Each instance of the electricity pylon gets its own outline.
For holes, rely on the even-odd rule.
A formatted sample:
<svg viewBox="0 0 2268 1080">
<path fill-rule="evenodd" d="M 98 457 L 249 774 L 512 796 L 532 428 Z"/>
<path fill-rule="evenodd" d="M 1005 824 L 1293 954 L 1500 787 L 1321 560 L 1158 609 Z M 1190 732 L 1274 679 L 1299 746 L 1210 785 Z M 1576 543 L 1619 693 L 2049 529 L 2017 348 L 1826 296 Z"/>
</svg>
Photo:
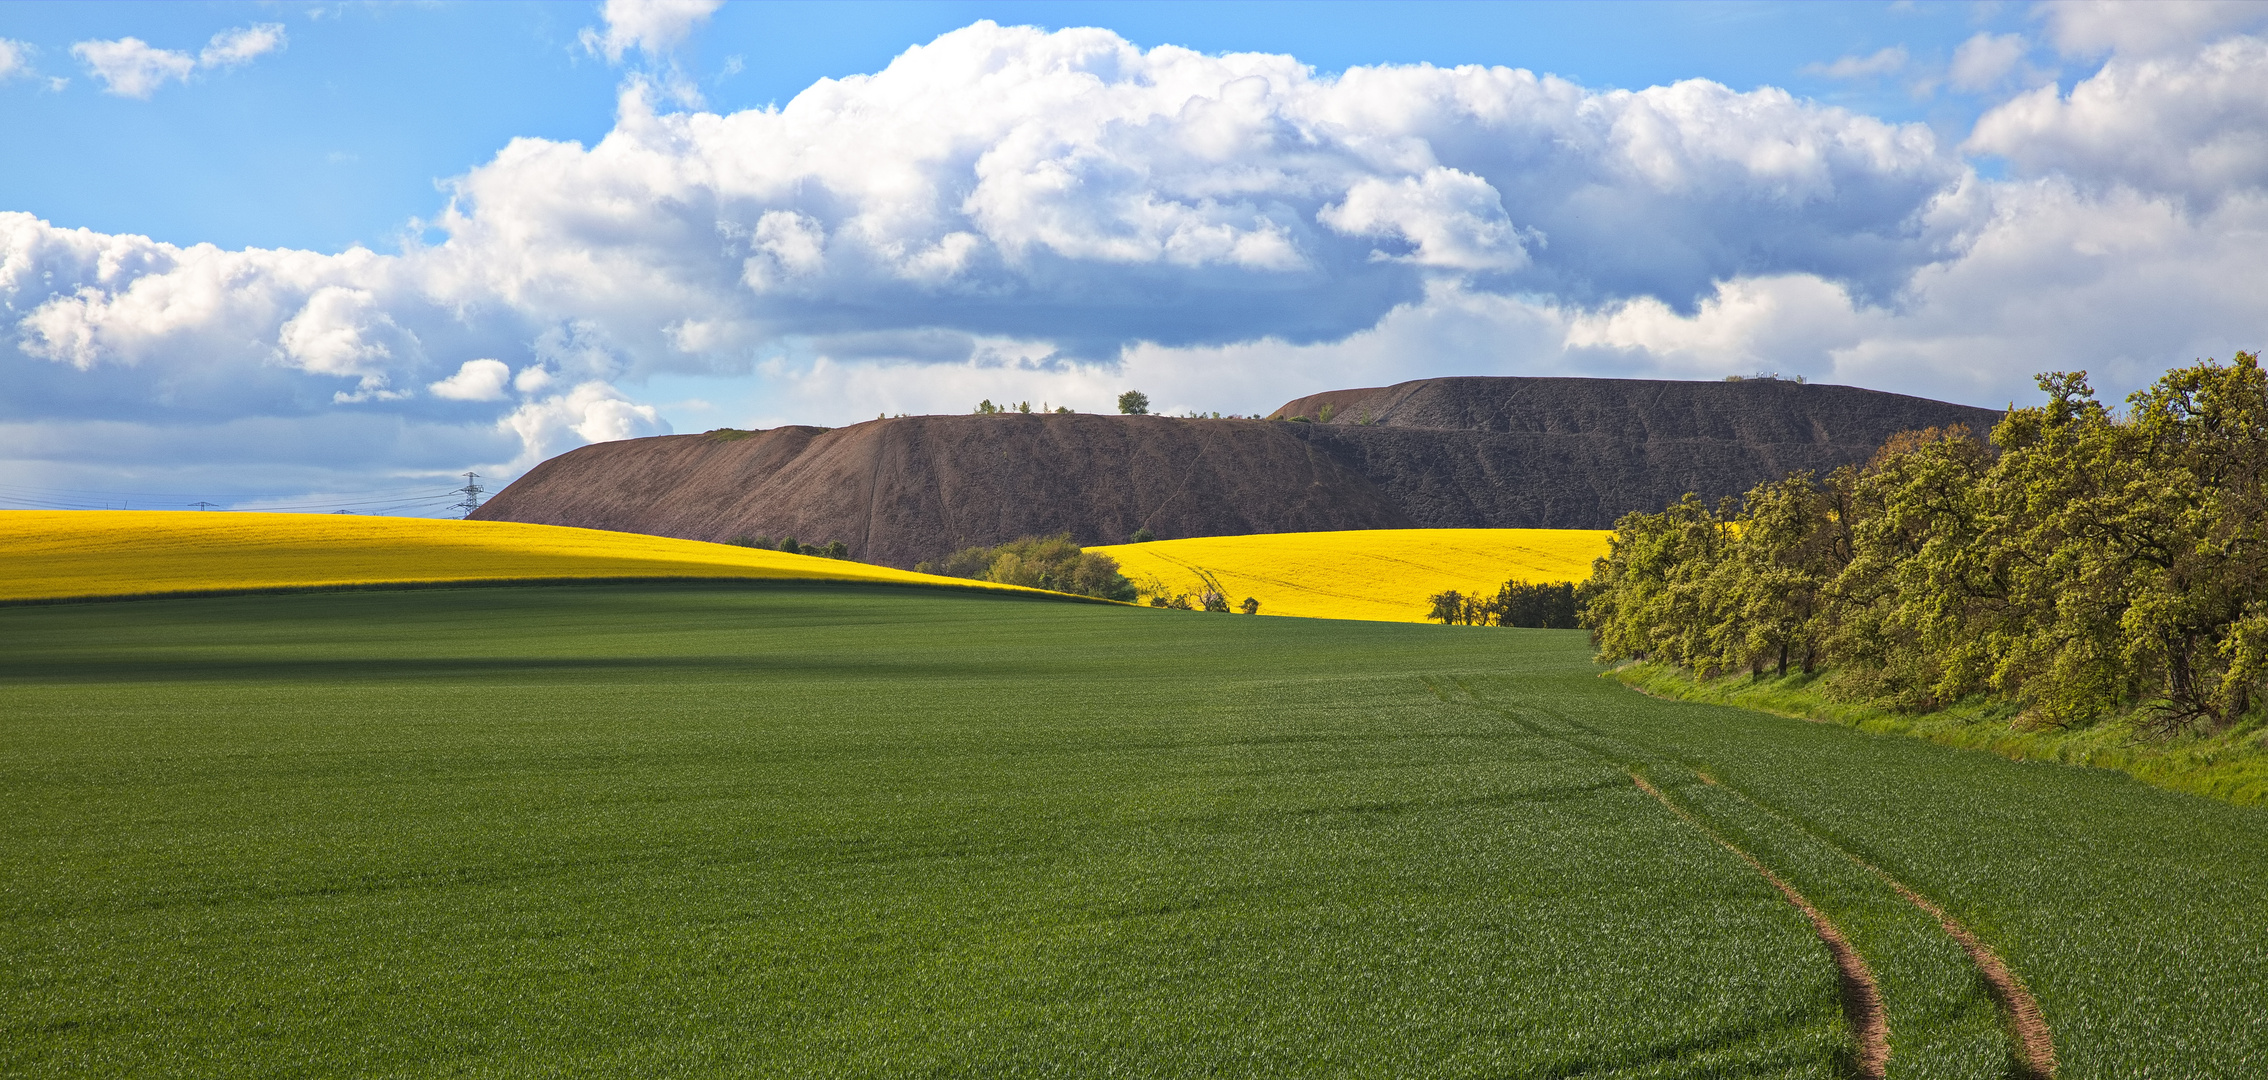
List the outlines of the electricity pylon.
<svg viewBox="0 0 2268 1080">
<path fill-rule="evenodd" d="M 463 496 L 460 502 L 453 504 L 449 508 L 463 511 L 462 517 L 468 518 L 481 504 L 480 498 L 484 490 L 477 482 L 478 473 L 468 471 L 465 475 L 468 483 L 463 487 L 452 492 Z"/>
</svg>

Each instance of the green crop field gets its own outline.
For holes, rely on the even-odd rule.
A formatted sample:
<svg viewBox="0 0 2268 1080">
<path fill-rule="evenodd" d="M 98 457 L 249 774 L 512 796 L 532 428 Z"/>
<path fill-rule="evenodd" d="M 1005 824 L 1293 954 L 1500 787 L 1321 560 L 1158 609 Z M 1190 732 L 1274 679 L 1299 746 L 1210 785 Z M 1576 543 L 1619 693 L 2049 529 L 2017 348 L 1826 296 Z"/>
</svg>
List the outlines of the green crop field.
<svg viewBox="0 0 2268 1080">
<path fill-rule="evenodd" d="M 1894 1077 L 2013 1076 L 2012 1036 L 1969 955 L 1888 880 L 1934 901 L 2001 955 L 2039 1001 L 2065 1078 L 2268 1076 L 2268 813 L 2153 789 L 2116 773 L 2034 764 L 1726 708 L 1655 700 L 1598 677 L 1581 633 L 1207 615 L 882 586 L 646 584 L 335 593 L 0 607 L 0 1074 L 33 1076 L 1049 1076 L 1842 1077 L 1860 1068 L 1831 956 L 1804 914 L 1726 843 L 1743 848 L 1836 923 L 1879 981 Z"/>
</svg>

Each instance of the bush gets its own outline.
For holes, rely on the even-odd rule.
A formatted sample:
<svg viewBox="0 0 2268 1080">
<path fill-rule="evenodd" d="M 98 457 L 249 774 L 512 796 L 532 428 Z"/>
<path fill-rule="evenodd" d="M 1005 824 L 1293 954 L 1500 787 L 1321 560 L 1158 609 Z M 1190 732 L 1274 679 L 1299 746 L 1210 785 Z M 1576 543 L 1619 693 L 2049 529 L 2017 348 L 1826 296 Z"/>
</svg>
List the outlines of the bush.
<svg viewBox="0 0 2268 1080">
<path fill-rule="evenodd" d="M 1117 561 L 1103 554 L 1083 551 L 1067 533 L 1051 537 L 1027 537 L 992 547 L 967 547 L 937 562 L 922 562 L 915 568 L 919 572 L 1038 588 L 1128 602 L 1137 598 L 1136 587 L 1121 573 Z"/>
<path fill-rule="evenodd" d="M 1150 400 L 1147 395 L 1139 391 L 1130 390 L 1120 395 L 1117 404 L 1120 413 L 1128 415 L 1145 415 L 1149 412 Z"/>
<path fill-rule="evenodd" d="M 1570 582 L 1548 583 L 1530 583 L 1516 579 L 1503 584 L 1492 605 L 1495 622 L 1499 626 L 1547 629 L 1575 629 L 1579 627 L 1575 585 Z"/>
<path fill-rule="evenodd" d="M 1129 542 L 1137 544 L 1153 542 L 1156 538 L 1154 534 L 1147 526 L 1138 529 L 1129 537 Z"/>
<path fill-rule="evenodd" d="M 1247 597 L 1240 606 L 1240 609 L 1243 614 L 1252 615 L 1257 613 L 1260 607 L 1260 602 L 1255 598 Z"/>
</svg>

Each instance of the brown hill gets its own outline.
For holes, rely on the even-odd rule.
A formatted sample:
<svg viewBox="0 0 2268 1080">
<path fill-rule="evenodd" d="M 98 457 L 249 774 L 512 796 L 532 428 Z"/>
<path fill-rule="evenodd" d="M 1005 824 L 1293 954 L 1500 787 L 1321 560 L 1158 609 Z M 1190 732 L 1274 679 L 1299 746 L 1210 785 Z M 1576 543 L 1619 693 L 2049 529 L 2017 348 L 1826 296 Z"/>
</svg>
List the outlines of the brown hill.
<svg viewBox="0 0 2268 1080">
<path fill-rule="evenodd" d="M 908 417 L 832 429 L 799 427 L 630 440 L 586 446 L 540 464 L 473 514 L 477 518 L 571 525 L 720 541 L 744 535 L 844 541 L 859 559 L 903 567 L 971 545 L 1066 531 L 1083 544 L 1118 543 L 1140 527 L 1163 537 L 1394 527 L 1606 527 L 1624 511 L 1659 508 L 1690 489 L 1715 498 L 1800 469 L 1825 470 L 1864 458 L 1896 431 L 1960 423 L 1982 431 L 1999 418 L 1993 411 L 1853 388 L 1757 380 L 1735 383 L 1586 379 L 1448 378 L 1316 395 L 1289 403 L 1276 415 L 1310 417 L 1310 422 L 1181 419 L 1147 416 L 1028 414 Z"/>
<path fill-rule="evenodd" d="M 1394 503 L 1425 527 L 1463 526 L 1604 528 L 1629 509 L 1658 509 L 1691 490 L 1711 498 L 1742 493 L 1758 482 L 1805 469 L 1823 473 L 1847 463 L 1862 462 L 1893 433 L 1959 423 L 1983 435 L 1999 420 L 2000 412 L 1878 391 L 1768 379 L 1716 382 L 1566 378 L 1461 377 L 1418 380 L 1381 388 L 1333 391 L 1287 402 L 1274 416 L 1319 418 L 1330 404 L 1330 420 L 1296 426 L 1386 491 Z"/>
<path fill-rule="evenodd" d="M 481 507 L 475 518 L 582 526 L 717 541 L 743 535 L 792 536 L 808 543 L 842 539 L 858 559 L 903 567 L 972 545 L 1068 531 L 1083 544 L 1116 543 L 1145 526 L 1160 536 L 1411 527 L 1415 523 L 1357 471 L 1291 432 L 1287 423 L 1076 414 L 1012 414 L 993 416 L 926 416 L 872 421 L 840 429 L 800 427 L 650 438 L 590 445 L 544 462 Z"/>
</svg>

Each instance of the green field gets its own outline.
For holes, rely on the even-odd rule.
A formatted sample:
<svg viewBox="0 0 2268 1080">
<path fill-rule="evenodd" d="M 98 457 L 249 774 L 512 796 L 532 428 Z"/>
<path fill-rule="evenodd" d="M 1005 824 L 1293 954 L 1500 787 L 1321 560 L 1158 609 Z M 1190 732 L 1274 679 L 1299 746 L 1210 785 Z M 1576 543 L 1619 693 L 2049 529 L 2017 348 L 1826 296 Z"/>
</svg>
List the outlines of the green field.
<svg viewBox="0 0 2268 1080">
<path fill-rule="evenodd" d="M 2115 773 L 2036 764 L 1720 707 L 1652 700 L 1598 676 L 1581 633 L 1250 618 L 874 586 L 652 585 L 340 593 L 0 608 L 0 1074 L 45 1076 L 426 1075 L 1837 1077 L 1854 1068 L 1834 967 L 1811 926 L 1753 867 L 1637 788 L 1633 771 L 1810 897 L 1873 966 L 1890 1019 L 1891 1077 L 2008 1077 L 2012 1042 L 1966 953 L 1853 855 L 1940 903 L 2001 953 L 2041 1001 L 2066 1078 L 2268 1076 L 2268 812 L 2162 791 Z"/>
</svg>

